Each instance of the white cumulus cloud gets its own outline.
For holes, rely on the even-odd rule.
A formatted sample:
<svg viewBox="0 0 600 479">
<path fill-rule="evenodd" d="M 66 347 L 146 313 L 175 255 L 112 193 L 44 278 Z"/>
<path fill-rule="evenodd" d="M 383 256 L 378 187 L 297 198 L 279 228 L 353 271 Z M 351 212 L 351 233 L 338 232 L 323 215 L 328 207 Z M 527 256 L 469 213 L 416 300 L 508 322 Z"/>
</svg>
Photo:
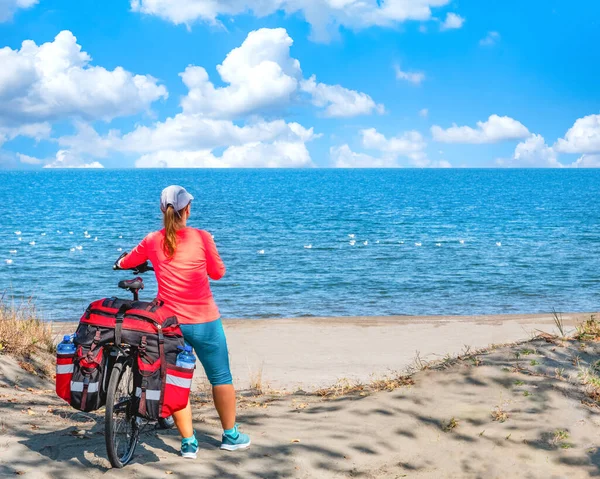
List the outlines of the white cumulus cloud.
<svg viewBox="0 0 600 479">
<path fill-rule="evenodd" d="M 507 160 L 502 159 L 496 160 L 500 166 L 517 167 L 539 167 L 560 168 L 564 166 L 558 161 L 558 157 L 556 151 L 547 145 L 543 136 L 537 134 L 533 134 L 525 140 L 519 143 L 516 147 L 512 158 Z"/>
<path fill-rule="evenodd" d="M 0 125 L 10 126 L 74 118 L 111 120 L 116 117 L 134 114 L 148 109 L 151 103 L 167 96 L 167 90 L 149 75 L 135 75 L 119 67 L 111 71 L 99 66 L 90 65 L 91 57 L 82 50 L 75 37 L 70 31 L 62 31 L 51 41 L 38 46 L 33 40 L 25 40 L 18 51 L 7 47 L 0 49 Z"/>
<path fill-rule="evenodd" d="M 21 163 L 25 164 L 34 165 L 40 165 L 44 162 L 42 160 L 31 156 L 19 153 L 17 153 L 17 157 Z"/>
<path fill-rule="evenodd" d="M 587 154 L 583 155 L 573 163 L 572 162 L 571 167 L 578 168 L 600 168 L 600 154 L 591 155 Z"/>
<path fill-rule="evenodd" d="M 39 0 L 0 0 L 0 23 L 8 21 L 12 19 L 16 11 L 20 9 L 26 9 L 31 7 L 37 4 Z"/>
<path fill-rule="evenodd" d="M 370 114 L 374 111 L 381 114 L 386 110 L 382 104 L 376 104 L 374 100 L 367 94 L 347 89 L 339 85 L 329 85 L 317 82 L 314 75 L 308 79 L 301 81 L 301 90 L 311 95 L 313 105 L 321 108 L 325 108 L 325 115 L 329 117 L 350 117 L 359 115 Z"/>
<path fill-rule="evenodd" d="M 400 80 L 404 80 L 417 85 L 421 83 L 425 78 L 425 74 L 422 72 L 407 72 L 402 70 L 399 65 L 395 66 L 396 79 Z"/>
<path fill-rule="evenodd" d="M 423 118 L 427 118 L 429 113 L 429 110 L 426 108 L 424 108 L 419 111 L 419 116 Z"/>
<path fill-rule="evenodd" d="M 75 155 L 71 152 L 66 150 L 59 150 L 56 154 L 55 159 L 45 164 L 43 168 L 81 168 L 94 169 L 103 168 L 102 164 L 96 161 L 94 161 L 87 163 L 82 159 Z"/>
<path fill-rule="evenodd" d="M 508 140 L 521 139 L 526 137 L 530 134 L 528 130 L 522 123 L 507 116 L 500 116 L 493 114 L 485 122 L 479 121 L 476 128 L 465 126 L 458 126 L 455 124 L 448 129 L 444 129 L 437 125 L 431 126 L 431 132 L 434 139 L 439 142 L 450 143 L 468 143 L 472 144 L 495 143 L 501 141 Z"/>
<path fill-rule="evenodd" d="M 594 153 L 600 153 L 600 114 L 594 114 L 577 119 L 574 124 L 567 132 L 564 138 L 559 139 L 554 146 L 557 151 L 565 153 L 585 153 L 589 154 Z"/>
<path fill-rule="evenodd" d="M 500 39 L 500 35 L 498 32 L 494 31 L 490 31 L 484 38 L 480 40 L 479 44 L 482 46 L 492 46 L 496 44 Z"/>
<path fill-rule="evenodd" d="M 199 20 L 214 24 L 219 23 L 219 18 L 247 13 L 252 13 L 259 18 L 280 11 L 290 14 L 299 13 L 311 24 L 314 38 L 318 40 L 328 40 L 341 26 L 356 30 L 374 26 L 392 27 L 400 23 L 411 20 L 426 21 L 432 19 L 432 8 L 444 6 L 451 0 L 388 0 L 384 2 L 377 0 L 261 0 L 252 2 L 248 0 L 131 0 L 130 4 L 133 11 L 156 16 L 177 24 L 184 24 L 189 27 L 193 22 Z"/>
<path fill-rule="evenodd" d="M 136 162 L 136 167 L 141 168 L 275 168 L 284 167 L 293 168 L 313 166 L 308 150 L 303 142 L 276 141 L 272 143 L 252 142 L 238 146 L 231 146 L 224 151 L 221 156 L 216 156 L 209 150 L 174 151 L 170 150 L 158 151 L 141 156 Z"/>
<path fill-rule="evenodd" d="M 446 18 L 440 27 L 443 30 L 458 29 L 462 28 L 463 25 L 466 20 L 461 16 L 454 13 L 448 12 Z"/>
</svg>

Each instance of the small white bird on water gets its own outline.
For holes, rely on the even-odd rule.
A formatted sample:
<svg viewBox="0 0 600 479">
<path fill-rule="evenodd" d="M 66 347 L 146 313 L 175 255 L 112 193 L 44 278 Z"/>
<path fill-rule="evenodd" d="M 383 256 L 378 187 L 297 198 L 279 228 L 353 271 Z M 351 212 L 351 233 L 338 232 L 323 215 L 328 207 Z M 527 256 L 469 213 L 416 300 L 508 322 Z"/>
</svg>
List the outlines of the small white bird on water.
<svg viewBox="0 0 600 479">
<path fill-rule="evenodd" d="M 15 231 L 14 233 L 19 236 L 20 235 L 22 234 L 21 231 Z"/>
<path fill-rule="evenodd" d="M 363 244 L 366 246 L 368 245 L 368 240 L 365 240 Z"/>
<path fill-rule="evenodd" d="M 16 254 L 17 252 L 17 250 L 10 250 L 9 253 L 12 254 Z"/>
<path fill-rule="evenodd" d="M 18 241 L 22 241 L 22 237 L 20 237 L 19 236 Z"/>
<path fill-rule="evenodd" d="M 376 240 L 375 243 L 378 244 L 381 242 L 378 240 Z"/>
<path fill-rule="evenodd" d="M 310 245 L 305 245 L 304 248 L 307 249 L 312 249 L 312 244 L 308 244 Z"/>
<path fill-rule="evenodd" d="M 354 246 L 356 243 L 356 241 L 354 240 L 352 240 L 348 243 L 352 246 Z"/>
<path fill-rule="evenodd" d="M 32 246 L 33 246 L 37 243 L 35 241 L 31 241 L 29 244 Z"/>
<path fill-rule="evenodd" d="M 69 235 L 73 235 L 74 233 L 71 231 L 69 231 Z"/>
<path fill-rule="evenodd" d="M 46 236 L 46 235 L 45 231 L 44 233 L 41 233 L 41 236 Z"/>
<path fill-rule="evenodd" d="M 86 231 L 88 230 L 84 231 L 84 236 L 87 236 L 88 235 L 88 231 Z"/>
<path fill-rule="evenodd" d="M 80 245 L 76 246 L 75 248 L 80 251 L 81 250 L 84 248 Z"/>
<path fill-rule="evenodd" d="M 415 246 L 420 247 L 422 246 L 422 243 L 421 242 L 417 242 L 416 241 Z"/>
<path fill-rule="evenodd" d="M 122 239 L 124 237 L 121 235 L 120 234 L 119 239 Z"/>
<path fill-rule="evenodd" d="M 90 239 L 91 237 L 91 235 L 87 234 L 84 236 L 86 239 Z"/>
<path fill-rule="evenodd" d="M 257 251 L 258 254 L 263 255 L 265 252 L 265 250 L 261 250 Z"/>
<path fill-rule="evenodd" d="M 11 259 L 6 259 L 5 261 L 7 265 L 9 265 L 13 263 L 13 260 Z"/>
<path fill-rule="evenodd" d="M 496 246 L 501 247 L 502 245 L 502 243 L 500 242 L 496 242 Z"/>
<path fill-rule="evenodd" d="M 463 239 L 459 240 L 460 245 L 461 244 L 464 244 L 465 242 L 465 240 L 461 240 Z"/>
<path fill-rule="evenodd" d="M 122 248 L 117 248 L 117 251 L 120 251 L 118 252 L 122 251 Z"/>
<path fill-rule="evenodd" d="M 438 247 L 441 247 L 443 245 L 440 243 L 436 243 L 437 248 Z"/>
<path fill-rule="evenodd" d="M 348 237 L 351 238 L 355 238 L 355 234 L 348 234 Z"/>
<path fill-rule="evenodd" d="M 71 250 L 69 251 L 74 252 L 75 250 L 75 248 L 73 247 L 69 249 Z"/>
<path fill-rule="evenodd" d="M 98 241 L 98 237 L 96 237 L 95 236 L 94 241 Z"/>
<path fill-rule="evenodd" d="M 399 244 L 404 244 L 404 241 L 399 241 Z"/>
<path fill-rule="evenodd" d="M 58 234 L 61 234 L 61 231 L 60 230 L 56 230 L 57 235 Z"/>
</svg>

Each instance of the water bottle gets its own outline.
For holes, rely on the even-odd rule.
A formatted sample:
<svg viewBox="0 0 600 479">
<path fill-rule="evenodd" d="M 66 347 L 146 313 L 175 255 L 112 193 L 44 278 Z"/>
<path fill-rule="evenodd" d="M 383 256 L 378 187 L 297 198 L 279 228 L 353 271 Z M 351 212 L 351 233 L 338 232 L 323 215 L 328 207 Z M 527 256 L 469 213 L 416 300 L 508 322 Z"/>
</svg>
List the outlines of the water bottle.
<svg viewBox="0 0 600 479">
<path fill-rule="evenodd" d="M 65 335 L 62 342 L 57 345 L 57 353 L 63 355 L 73 355 L 76 351 L 76 347 L 73 342 L 74 335 Z"/>
<path fill-rule="evenodd" d="M 176 361 L 176 366 L 179 367 L 189 369 L 195 369 L 196 359 L 191 346 L 186 345 L 183 347 L 177 347 L 182 350 L 178 355 Z"/>
</svg>

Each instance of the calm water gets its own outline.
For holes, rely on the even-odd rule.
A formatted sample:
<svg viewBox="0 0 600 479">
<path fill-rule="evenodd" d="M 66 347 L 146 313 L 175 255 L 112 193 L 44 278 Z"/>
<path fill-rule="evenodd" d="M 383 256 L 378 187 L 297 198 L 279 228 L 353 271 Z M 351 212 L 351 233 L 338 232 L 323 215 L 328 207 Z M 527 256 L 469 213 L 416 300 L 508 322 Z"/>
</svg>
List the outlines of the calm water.
<svg viewBox="0 0 600 479">
<path fill-rule="evenodd" d="M 0 172 L 0 291 L 17 299 L 32 297 L 46 319 L 77 320 L 88 301 L 101 297 L 123 294 L 115 284 L 129 274 L 110 270 L 121 248 L 129 251 L 146 233 L 160 227 L 159 195 L 162 188 L 173 183 L 185 185 L 196 197 L 190 225 L 211 231 L 228 269 L 226 277 L 212 286 L 223 317 L 264 317 L 332 315 L 469 314 L 597 310 L 600 302 L 600 217 L 597 204 L 600 197 L 600 170 L 197 170 L 132 170 L 128 171 L 72 171 Z M 149 298 L 156 293 L 154 278 L 147 274 L 144 297 Z"/>
</svg>

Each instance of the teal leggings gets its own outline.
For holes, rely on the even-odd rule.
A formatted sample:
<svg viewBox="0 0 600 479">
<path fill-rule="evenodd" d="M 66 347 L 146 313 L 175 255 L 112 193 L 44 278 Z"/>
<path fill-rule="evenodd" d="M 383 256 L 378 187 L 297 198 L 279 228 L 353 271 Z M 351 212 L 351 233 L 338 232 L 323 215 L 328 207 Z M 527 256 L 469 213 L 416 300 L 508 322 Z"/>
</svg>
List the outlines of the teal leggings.
<svg viewBox="0 0 600 479">
<path fill-rule="evenodd" d="M 232 376 L 230 371 L 228 349 L 222 322 L 218 319 L 207 323 L 189 324 L 184 324 L 180 325 L 186 343 L 192 346 L 197 356 L 202 364 L 206 374 L 212 386 L 232 384 Z"/>
</svg>

